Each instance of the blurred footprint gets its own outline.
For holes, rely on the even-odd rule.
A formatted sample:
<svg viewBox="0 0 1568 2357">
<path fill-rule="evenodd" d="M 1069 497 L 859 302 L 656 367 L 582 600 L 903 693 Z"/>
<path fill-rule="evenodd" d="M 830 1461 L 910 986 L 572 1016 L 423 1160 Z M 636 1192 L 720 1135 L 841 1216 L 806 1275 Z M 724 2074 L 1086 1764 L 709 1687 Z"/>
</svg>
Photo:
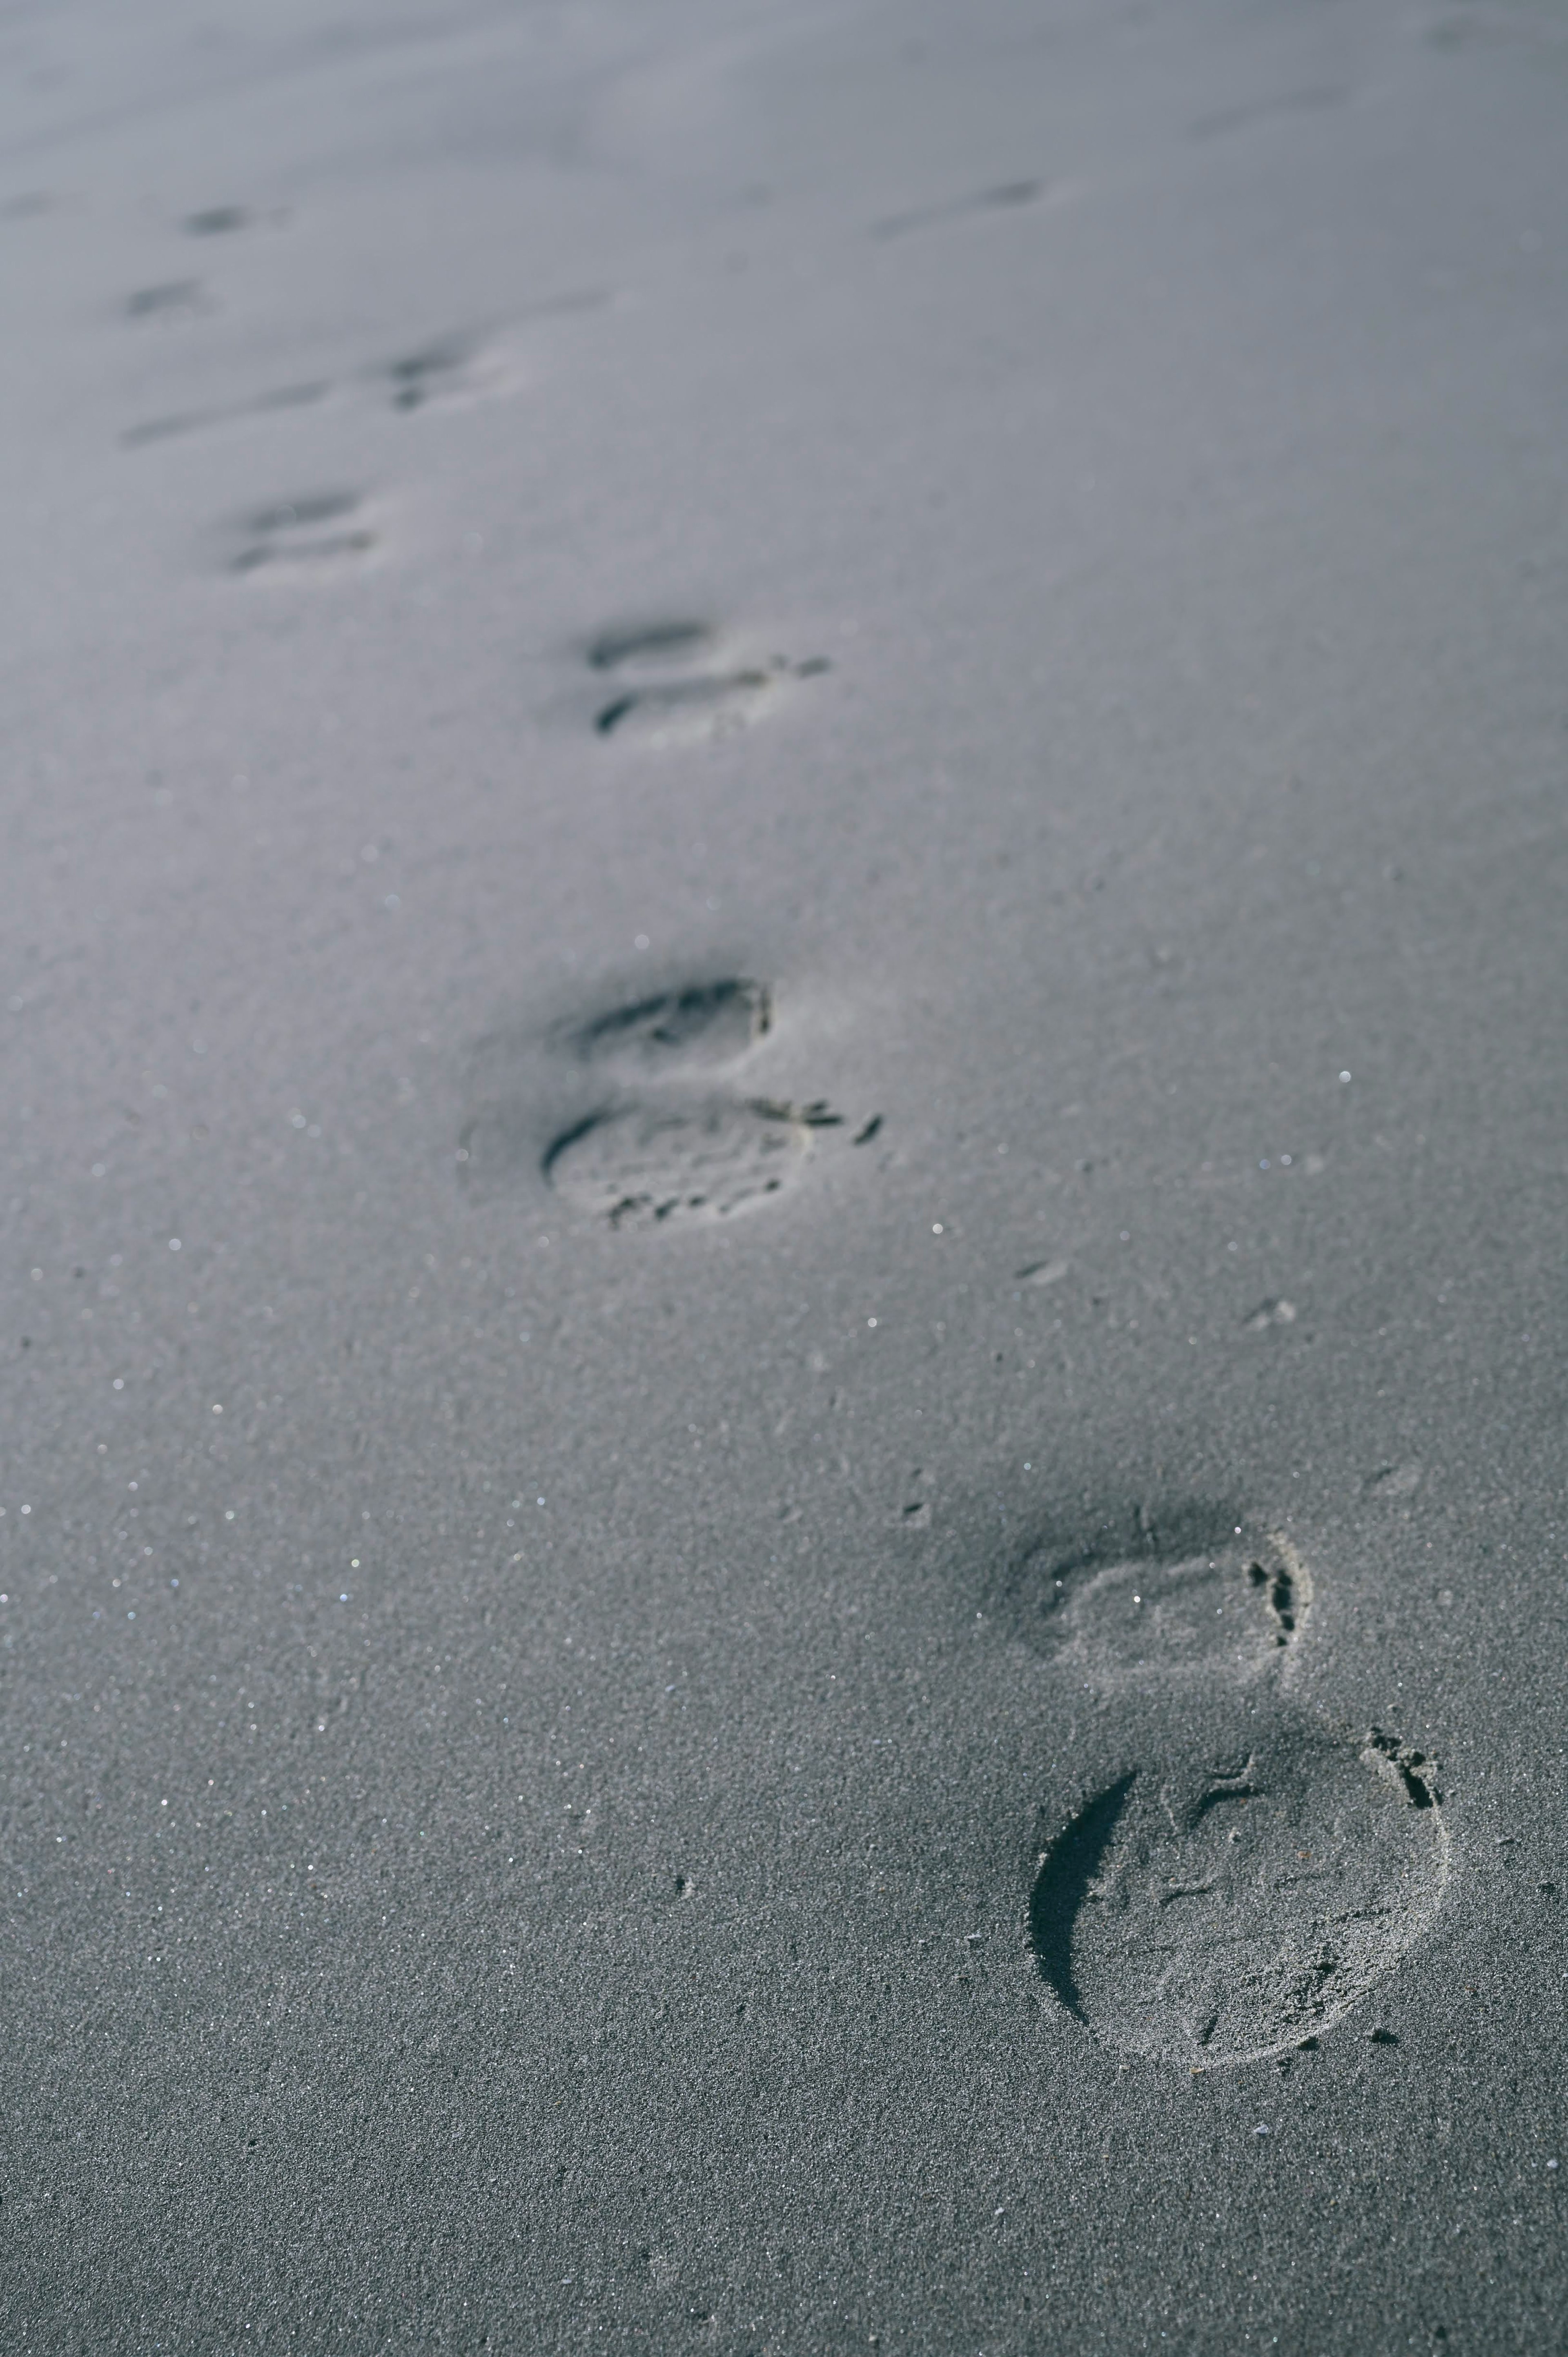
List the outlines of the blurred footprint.
<svg viewBox="0 0 1568 2357">
<path fill-rule="evenodd" d="M 795 662 L 780 654 L 745 663 L 716 663 L 721 635 L 713 624 L 680 615 L 667 619 L 605 626 L 589 642 L 585 655 L 590 669 L 624 674 L 624 684 L 594 712 L 593 727 L 600 737 L 639 741 L 655 748 L 689 744 L 736 732 L 758 719 L 789 683 L 824 673 L 832 667 L 824 657 Z"/>
<path fill-rule="evenodd" d="M 769 1032 L 772 1019 L 771 995 L 767 985 L 746 978 L 725 977 L 686 985 L 617 1006 L 585 1021 L 566 1026 L 556 1034 L 557 1044 L 583 1063 L 642 1074 L 712 1069 L 736 1062 Z"/>
<path fill-rule="evenodd" d="M 180 413 L 146 420 L 121 432 L 121 446 L 131 447 L 229 423 L 294 408 L 315 405 L 324 400 L 333 388 L 328 380 L 277 388 L 242 403 L 193 412 Z"/>
<path fill-rule="evenodd" d="M 322 576 L 360 565 L 378 545 L 378 534 L 363 518 L 364 500 L 360 493 L 345 490 L 303 494 L 254 510 L 242 520 L 244 544 L 230 561 L 230 571 L 248 576 L 259 573 Z"/>
<path fill-rule="evenodd" d="M 1039 178 L 1027 178 L 1006 183 L 883 219 L 872 224 L 868 234 L 885 242 L 988 211 L 1016 209 L 1036 203 L 1047 193 L 1048 184 Z"/>
<path fill-rule="evenodd" d="M 183 321 L 209 313 L 218 307 L 199 279 L 183 279 L 144 287 L 131 294 L 124 302 L 124 316 L 133 321 L 159 320 L 169 322 Z"/>
</svg>

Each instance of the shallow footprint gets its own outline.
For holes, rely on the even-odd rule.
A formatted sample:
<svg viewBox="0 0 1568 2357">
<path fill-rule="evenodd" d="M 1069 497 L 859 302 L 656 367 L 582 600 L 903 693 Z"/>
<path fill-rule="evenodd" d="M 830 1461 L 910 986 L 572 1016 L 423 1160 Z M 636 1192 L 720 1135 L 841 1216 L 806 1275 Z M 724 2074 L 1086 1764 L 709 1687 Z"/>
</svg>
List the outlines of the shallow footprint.
<svg viewBox="0 0 1568 2357">
<path fill-rule="evenodd" d="M 751 668 L 714 676 L 629 687 L 598 710 L 594 723 L 597 734 L 626 738 L 639 737 L 655 745 L 683 743 L 734 731 L 755 721 L 773 696 L 777 677 L 770 670 Z"/>
<path fill-rule="evenodd" d="M 522 389 L 529 379 L 521 353 L 508 338 L 459 332 L 435 339 L 420 349 L 385 364 L 377 373 L 391 388 L 391 406 L 407 414 L 435 404 L 465 404 L 489 398 L 503 397 Z"/>
<path fill-rule="evenodd" d="M 1032 1892 L 1031 1933 L 1041 1973 L 1065 2007 L 1102 2041 L 1139 2057 L 1180 2061 L 1196 2071 L 1262 2060 L 1318 2036 L 1359 2004 L 1391 1971 L 1433 1916 L 1447 1878 L 1448 1840 L 1435 1792 L 1420 1757 L 1375 1734 L 1360 1748 L 1306 1727 L 1287 1726 L 1260 1738 L 1254 1749 L 1193 1772 L 1140 1766 L 1106 1788 L 1063 1831 L 1043 1861 Z"/>
<path fill-rule="evenodd" d="M 246 576 L 259 572 L 321 575 L 363 560 L 378 545 L 378 535 L 362 518 L 363 498 L 357 491 L 338 490 L 304 494 L 255 510 L 241 521 L 246 543 L 231 561 L 231 571 Z"/>
<path fill-rule="evenodd" d="M 1072 1669 L 1079 1680 L 1105 1691 L 1208 1679 L 1248 1681 L 1271 1669 L 1301 1631 L 1310 1604 L 1310 1577 L 1291 1543 L 1279 1534 L 1250 1544 L 1238 1532 L 1207 1544 L 1194 1544 L 1195 1533 L 1166 1551 L 1130 1556 L 1120 1550 L 1065 1556 L 1045 1550 L 1027 1559 L 1015 1577 L 1008 1600 L 1015 1630 L 1030 1646 Z"/>
<path fill-rule="evenodd" d="M 1030 178 L 1003 184 L 883 219 L 871 225 L 870 235 L 884 242 L 948 223 L 978 213 L 1035 204 L 1046 192 L 1047 183 Z"/>
<path fill-rule="evenodd" d="M 544 1158 L 543 1172 L 553 1189 L 579 1210 L 618 1229 L 710 1222 L 777 1198 L 799 1177 L 811 1153 L 813 1131 L 834 1119 L 818 1108 L 801 1109 L 764 1101 L 712 1100 L 695 1105 L 634 1105 L 596 1113 L 555 1140 Z M 471 1158 L 479 1140 L 466 1141 Z"/>
<path fill-rule="evenodd" d="M 239 205 L 226 204 L 204 209 L 186 215 L 181 225 L 187 234 L 201 237 L 237 233 L 250 226 L 252 216 L 248 209 Z"/>
<path fill-rule="evenodd" d="M 741 977 L 725 977 L 646 996 L 563 1029 L 557 1036 L 559 1044 L 584 1062 L 645 1072 L 698 1068 L 714 1069 L 737 1061 L 770 1030 L 772 1018 L 771 995 L 766 985 Z"/>
<path fill-rule="evenodd" d="M 689 679 L 660 681 L 630 686 L 599 709 L 594 720 L 596 734 L 640 739 L 653 746 L 681 745 L 732 733 L 750 725 L 772 705 L 784 683 L 817 676 L 832 667 L 822 657 L 794 663 L 779 659 L 767 664 Z"/>
<path fill-rule="evenodd" d="M 216 307 L 199 280 L 188 279 L 144 287 L 126 297 L 124 314 L 131 320 L 185 320 L 199 317 Z"/>
</svg>

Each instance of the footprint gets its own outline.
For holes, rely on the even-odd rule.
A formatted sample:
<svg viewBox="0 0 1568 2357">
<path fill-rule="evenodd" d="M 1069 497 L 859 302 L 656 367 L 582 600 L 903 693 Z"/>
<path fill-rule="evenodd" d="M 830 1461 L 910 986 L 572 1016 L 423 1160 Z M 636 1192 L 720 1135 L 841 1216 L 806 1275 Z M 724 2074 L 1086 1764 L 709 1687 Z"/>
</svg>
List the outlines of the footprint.
<svg viewBox="0 0 1568 2357">
<path fill-rule="evenodd" d="M 1423 1468 L 1414 1460 L 1394 1465 L 1382 1467 L 1367 1478 L 1363 1485 L 1368 1495 L 1380 1499 L 1406 1497 L 1412 1494 L 1422 1480 Z"/>
<path fill-rule="evenodd" d="M 727 975 L 683 983 L 538 1030 L 506 1029 L 477 1042 L 472 1076 L 479 1099 L 459 1136 L 456 1157 L 460 1184 L 477 1203 L 526 1194 L 542 1183 L 575 1210 L 618 1229 L 708 1223 L 783 1195 L 807 1168 L 825 1134 L 845 1126 L 823 1101 L 800 1103 L 715 1092 L 712 1076 L 750 1055 L 773 1029 L 773 995 L 768 985 L 747 976 Z M 560 1063 L 585 1068 L 598 1085 L 601 1100 L 551 1133 L 539 1109 L 553 1094 L 561 1121 Z M 878 1132 L 881 1116 L 873 1116 L 850 1141 L 858 1145 Z M 539 1094 L 527 1085 L 531 1062 L 536 1063 Z"/>
<path fill-rule="evenodd" d="M 696 619 L 676 619 L 605 627 L 594 639 L 587 649 L 587 661 L 594 670 L 614 671 L 628 663 L 660 663 L 689 659 L 711 648 L 717 635 L 711 624 Z"/>
<path fill-rule="evenodd" d="M 744 662 L 715 663 L 720 634 L 711 622 L 682 615 L 605 625 L 585 645 L 585 659 L 591 671 L 626 674 L 623 684 L 593 713 L 593 727 L 599 736 L 639 739 L 655 747 L 692 743 L 736 731 L 757 718 L 789 682 L 818 676 L 832 667 L 822 656 L 796 661 L 778 654 Z"/>
<path fill-rule="evenodd" d="M 397 411 L 413 412 L 434 404 L 462 404 L 508 394 L 521 389 L 528 380 L 521 353 L 510 338 L 459 331 L 433 340 L 426 345 L 382 365 L 375 373 L 390 389 L 391 405 Z"/>
<path fill-rule="evenodd" d="M 1253 1748 L 1196 1771 L 1140 1764 L 1107 1786 L 1064 1829 L 1041 1864 L 1031 1899 L 1031 1932 L 1041 1973 L 1069 2012 L 1104 2042 L 1141 2058 L 1176 2061 L 1196 2072 L 1267 2059 L 1323 2034 L 1363 2001 L 1394 1967 L 1433 1917 L 1447 1878 L 1449 1841 L 1424 1763 L 1378 1734 L 1358 1746 L 1305 1727 L 1283 1726 L 1256 1738 Z"/>
<path fill-rule="evenodd" d="M 1458 9 L 1422 27 L 1424 38 L 1438 48 L 1458 48 L 1472 43 L 1523 44 L 1543 48 L 1561 43 L 1568 34 L 1568 28 L 1546 15 L 1493 8 L 1467 7 Z"/>
<path fill-rule="evenodd" d="M 644 738 L 656 745 L 686 742 L 729 732 L 752 723 L 768 702 L 776 682 L 768 670 L 747 669 L 726 674 L 628 689 L 598 710 L 594 723 L 598 735 Z"/>
<path fill-rule="evenodd" d="M 1169 1683 L 1220 1674 L 1245 1682 L 1272 1666 L 1275 1656 L 1299 1636 L 1310 1607 L 1310 1578 L 1288 1540 L 1277 1534 L 1261 1544 L 1245 1544 L 1233 1535 L 1212 1544 L 1126 1556 L 1039 1557 L 1026 1566 L 1015 1587 L 1015 1626 L 1034 1648 L 1074 1671 L 1079 1682 L 1104 1693 L 1145 1681 L 1152 1674 Z"/>
<path fill-rule="evenodd" d="M 1215 112 L 1196 120 L 1189 127 L 1188 135 L 1194 142 L 1208 140 L 1283 113 L 1328 109 L 1346 103 L 1353 93 L 1345 86 L 1314 86 Z"/>
<path fill-rule="evenodd" d="M 126 317 L 134 320 L 158 318 L 168 320 L 195 317 L 216 307 L 199 280 L 187 279 L 145 287 L 127 296 L 124 307 Z"/>
<path fill-rule="evenodd" d="M 235 205 L 223 205 L 196 211 L 187 216 L 181 225 L 187 234 L 201 237 L 234 233 L 250 226 L 252 217 L 248 209 Z"/>
<path fill-rule="evenodd" d="M 1047 183 L 1039 179 L 1021 179 L 885 219 L 871 225 L 870 235 L 884 242 L 984 211 L 1017 208 L 1035 203 L 1047 192 Z"/>
<path fill-rule="evenodd" d="M 799 1108 L 760 1100 L 715 1099 L 694 1104 L 635 1104 L 592 1114 L 555 1139 L 544 1157 L 542 1170 L 551 1187 L 578 1211 L 605 1219 L 615 1229 L 712 1222 L 779 1196 L 799 1178 L 811 1154 L 815 1132 L 837 1120 L 822 1107 Z M 478 1139 L 466 1142 L 475 1160 Z"/>
<path fill-rule="evenodd" d="M 240 575 L 303 573 L 317 576 L 362 561 L 378 544 L 378 534 L 360 517 L 364 503 L 360 493 L 342 490 L 306 494 L 256 510 L 241 521 L 245 544 L 231 561 L 230 569 Z"/>
<path fill-rule="evenodd" d="M 744 978 L 727 977 L 660 993 L 617 1007 L 557 1033 L 558 1045 L 585 1063 L 639 1071 L 720 1067 L 738 1060 L 770 1030 L 772 1017 L 771 995 L 767 985 Z"/>
<path fill-rule="evenodd" d="M 531 375 L 520 340 L 521 331 L 533 322 L 600 310 L 615 301 L 614 290 L 600 285 L 570 289 L 526 305 L 499 328 L 456 330 L 381 365 L 371 372 L 371 382 L 391 386 L 392 406 L 405 413 L 435 402 L 462 404 L 508 394 L 526 387 Z"/>
<path fill-rule="evenodd" d="M 1063 1257 L 1028 1264 L 1015 1273 L 1015 1283 L 1044 1287 L 1056 1284 L 1069 1274 L 1070 1263 Z"/>
<path fill-rule="evenodd" d="M 1290 1704 L 1280 1677 L 1309 1621 L 1313 1582 L 1294 1544 L 1281 1533 L 1257 1540 L 1206 1509 L 1171 1515 L 1162 1531 L 1146 1511 L 1073 1550 L 1038 1550 L 1013 1578 L 1008 1598 L 1013 1631 L 1114 1710 L 1122 1762 L 1057 1834 L 1040 1859 L 1029 1905 L 1032 1941 L 1041 1975 L 1070 2015 L 1101 2040 L 1137 2057 L 1180 2061 L 1195 2071 L 1259 2061 L 1320 2035 L 1360 2003 L 1397 1964 L 1433 1916 L 1448 1877 L 1448 1840 L 1432 1770 L 1422 1757 L 1379 1732 L 1351 1742 Z"/>
<path fill-rule="evenodd" d="M 684 744 L 729 734 L 752 724 L 768 708 L 786 682 L 816 676 L 832 667 L 825 659 L 816 657 L 796 664 L 778 657 L 767 664 L 702 676 L 629 686 L 596 711 L 594 726 L 599 736 L 639 739 L 655 747 Z"/>
<path fill-rule="evenodd" d="M 1298 1313 L 1295 1305 L 1286 1299 L 1271 1297 L 1256 1306 L 1244 1318 L 1243 1323 L 1248 1331 L 1261 1332 L 1274 1328 L 1290 1326 L 1295 1322 Z"/>
</svg>

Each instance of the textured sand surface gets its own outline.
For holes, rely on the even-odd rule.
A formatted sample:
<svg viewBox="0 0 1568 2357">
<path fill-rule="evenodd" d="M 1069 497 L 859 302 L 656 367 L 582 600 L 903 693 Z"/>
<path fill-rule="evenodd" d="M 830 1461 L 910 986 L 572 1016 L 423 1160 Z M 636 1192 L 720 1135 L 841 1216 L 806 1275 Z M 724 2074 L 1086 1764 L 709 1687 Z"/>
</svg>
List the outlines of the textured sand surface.
<svg viewBox="0 0 1568 2357">
<path fill-rule="evenodd" d="M 402 11 L 360 0 L 18 0 L 0 13 L 4 742 L 0 1682 L 0 2346 L 32 2357 L 426 2352 L 1541 2352 L 1563 2335 L 1563 1351 L 1568 15 L 1551 0 L 431 0 Z"/>
</svg>

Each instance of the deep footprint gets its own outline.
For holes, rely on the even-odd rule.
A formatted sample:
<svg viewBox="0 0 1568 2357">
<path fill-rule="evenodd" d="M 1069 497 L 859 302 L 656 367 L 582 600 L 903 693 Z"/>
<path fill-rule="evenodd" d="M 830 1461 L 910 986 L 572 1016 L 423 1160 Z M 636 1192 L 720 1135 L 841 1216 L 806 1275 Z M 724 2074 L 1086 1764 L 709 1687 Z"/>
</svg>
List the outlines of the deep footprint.
<svg viewBox="0 0 1568 2357">
<path fill-rule="evenodd" d="M 811 1153 L 813 1131 L 835 1119 L 820 1108 L 798 1108 L 760 1101 L 713 1100 L 693 1106 L 629 1106 L 593 1114 L 554 1141 L 544 1159 L 543 1172 L 553 1189 L 581 1212 L 603 1218 L 617 1230 L 712 1222 L 779 1197 L 799 1178 Z M 471 1158 L 483 1140 L 467 1141 Z"/>
<path fill-rule="evenodd" d="M 1143 2058 L 1179 2061 L 1196 2072 L 1275 2056 L 1332 2028 L 1388 1975 L 1433 1916 L 1447 1877 L 1448 1841 L 1435 1792 L 1421 1758 L 1379 1735 L 1358 1747 L 1301 1727 L 1261 1737 L 1254 1750 L 1194 1772 L 1139 1767 L 1108 1786 L 1066 1827 L 1045 1858 L 1033 1889 L 1030 1928 L 1040 1971 L 1067 2009 L 1105 2043 Z"/>
<path fill-rule="evenodd" d="M 727 977 L 650 996 L 562 1029 L 558 1044 L 584 1062 L 645 1072 L 694 1068 L 714 1069 L 737 1061 L 770 1030 L 772 1017 L 771 995 L 766 985 L 745 978 Z"/>
</svg>

